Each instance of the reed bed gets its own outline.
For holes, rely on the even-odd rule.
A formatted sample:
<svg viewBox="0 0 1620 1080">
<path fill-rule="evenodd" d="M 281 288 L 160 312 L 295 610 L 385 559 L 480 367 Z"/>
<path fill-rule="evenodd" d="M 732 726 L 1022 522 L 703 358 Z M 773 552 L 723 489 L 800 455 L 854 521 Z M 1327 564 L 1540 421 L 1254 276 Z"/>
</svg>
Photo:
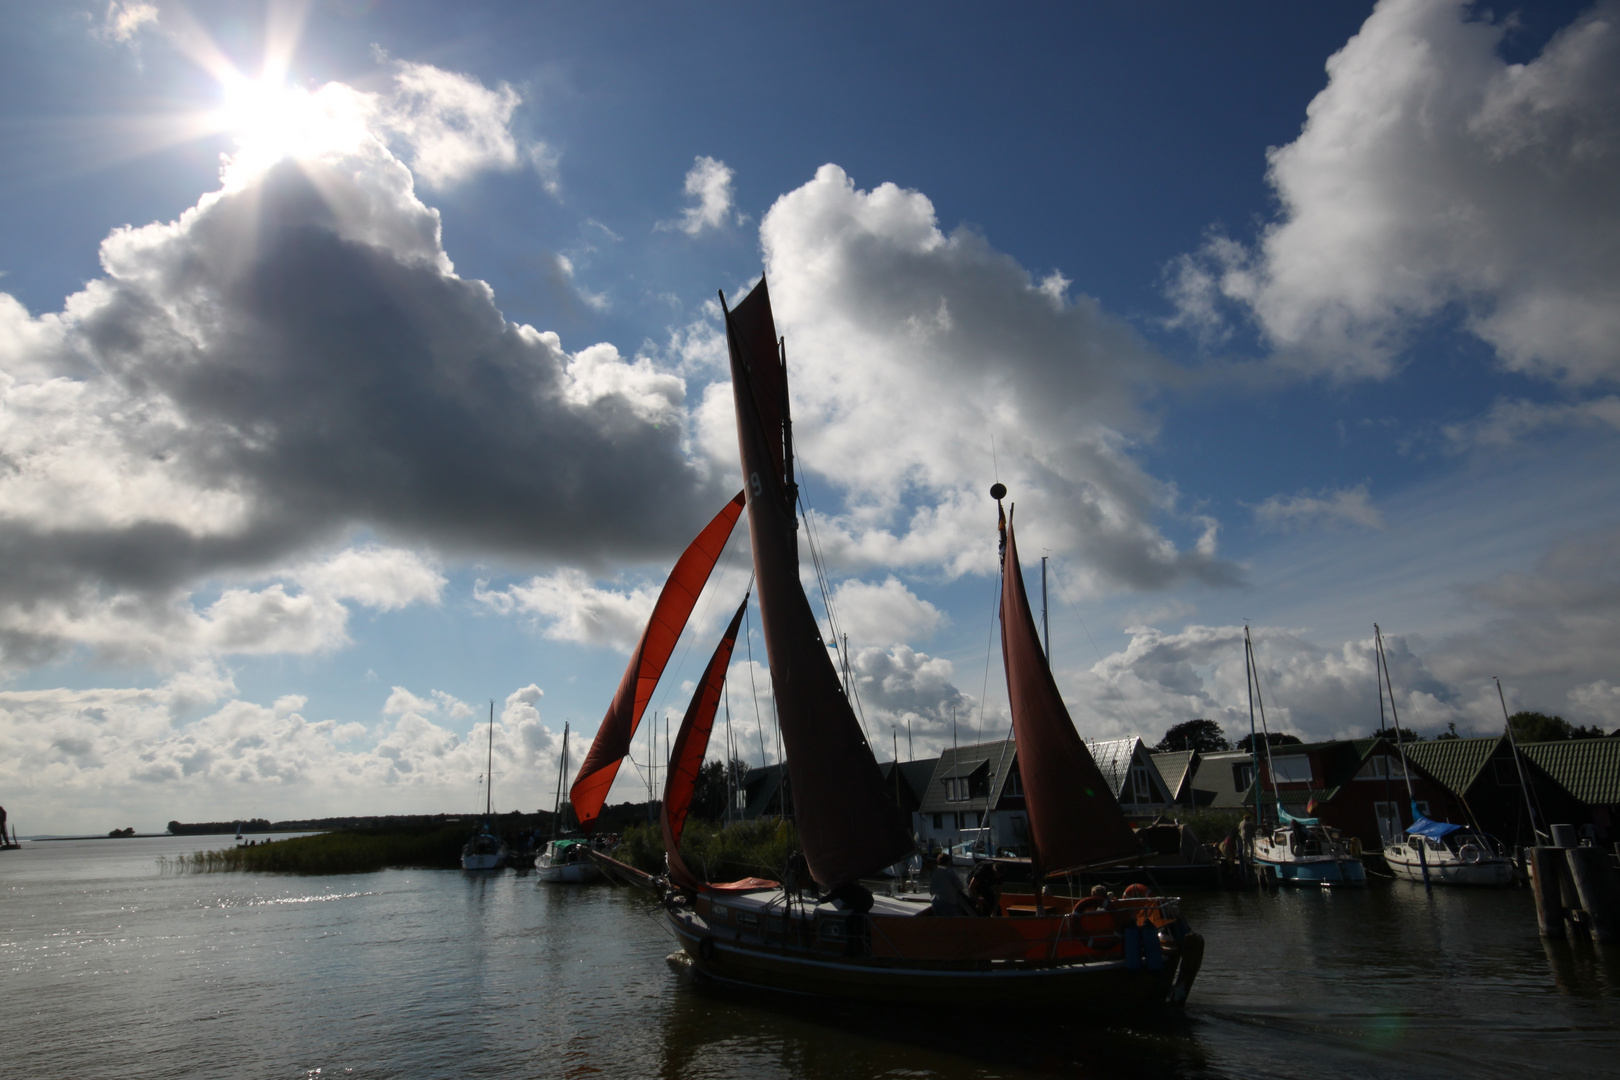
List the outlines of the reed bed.
<svg viewBox="0 0 1620 1080">
<path fill-rule="evenodd" d="M 792 822 L 773 817 L 728 824 L 689 820 L 682 837 L 682 854 L 693 871 L 710 881 L 723 882 L 754 876 L 780 879 L 792 853 L 798 846 L 797 832 Z M 636 825 L 625 830 L 615 857 L 647 873 L 660 874 L 664 872 L 664 847 L 660 827 L 652 825 Z"/>
<path fill-rule="evenodd" d="M 160 865 L 165 872 L 192 873 L 243 871 L 317 875 L 367 872 L 399 866 L 455 867 L 472 826 L 460 823 L 425 832 L 340 831 L 159 859 Z"/>
</svg>

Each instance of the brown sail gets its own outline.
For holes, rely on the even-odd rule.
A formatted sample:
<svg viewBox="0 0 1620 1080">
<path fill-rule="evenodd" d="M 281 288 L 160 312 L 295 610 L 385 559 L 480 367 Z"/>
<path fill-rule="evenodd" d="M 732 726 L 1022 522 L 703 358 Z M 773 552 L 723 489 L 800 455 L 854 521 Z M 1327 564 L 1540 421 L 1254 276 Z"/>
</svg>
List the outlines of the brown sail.
<svg viewBox="0 0 1620 1080">
<path fill-rule="evenodd" d="M 589 832 L 598 817 L 646 707 L 703 588 L 745 506 L 740 492 L 711 520 L 678 559 L 660 593 L 649 621 L 630 659 L 618 689 L 568 795 L 581 827 Z"/>
<path fill-rule="evenodd" d="M 915 849 L 899 809 L 884 789 L 878 765 L 847 700 L 799 580 L 791 433 L 786 371 L 777 351 L 777 336 L 764 280 L 726 316 L 727 332 L 743 474 L 760 609 L 802 851 L 815 881 L 831 889 L 893 864 Z"/>
<path fill-rule="evenodd" d="M 680 886 L 692 888 L 700 887 L 704 882 L 686 866 L 680 854 L 680 840 L 695 792 L 697 780 L 705 760 L 715 717 L 738 631 L 748 603 L 746 596 L 717 647 L 693 696 L 670 751 L 669 770 L 663 795 L 661 825 L 671 881 Z"/>
<path fill-rule="evenodd" d="M 1001 614 L 1003 655 L 1020 772 L 1037 865 L 1046 873 L 1122 860 L 1139 855 L 1141 848 L 1113 793 L 1075 729 L 1041 649 L 1023 581 L 1012 523 L 1004 522 L 1003 579 Z"/>
</svg>

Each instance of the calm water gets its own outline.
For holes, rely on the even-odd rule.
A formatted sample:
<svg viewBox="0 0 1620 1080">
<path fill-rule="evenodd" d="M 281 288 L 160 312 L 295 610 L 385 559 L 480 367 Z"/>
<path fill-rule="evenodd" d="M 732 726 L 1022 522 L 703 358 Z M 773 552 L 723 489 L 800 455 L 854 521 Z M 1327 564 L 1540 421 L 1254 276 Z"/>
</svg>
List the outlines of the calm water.
<svg viewBox="0 0 1620 1080">
<path fill-rule="evenodd" d="M 1038 1075 L 1271 1077 L 1614 1076 L 1620 1050 L 1620 955 L 1599 955 L 1589 944 L 1542 944 L 1526 891 L 1449 892 L 1380 881 L 1360 892 L 1190 896 L 1187 911 L 1210 945 L 1186 1018 L 1168 1022 L 1020 1026 L 970 1000 L 949 1015 L 829 1008 L 719 993 L 696 987 L 665 959 L 673 948 L 654 906 L 626 889 L 539 887 L 531 875 L 408 870 L 325 878 L 160 874 L 157 857 L 219 845 L 223 837 L 42 842 L 0 855 L 0 1075 L 19 1078 L 342 1077 L 989 1077 Z"/>
</svg>

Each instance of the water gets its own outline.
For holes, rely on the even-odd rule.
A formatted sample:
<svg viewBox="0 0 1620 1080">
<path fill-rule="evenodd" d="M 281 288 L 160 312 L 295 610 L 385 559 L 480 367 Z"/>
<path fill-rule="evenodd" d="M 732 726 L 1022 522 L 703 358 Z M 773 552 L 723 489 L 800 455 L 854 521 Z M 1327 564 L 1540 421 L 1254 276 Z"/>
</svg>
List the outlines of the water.
<svg viewBox="0 0 1620 1080">
<path fill-rule="evenodd" d="M 1210 947 L 1186 1017 L 1173 1020 L 1021 1023 L 972 1000 L 947 1013 L 823 1006 L 706 990 L 666 960 L 673 947 L 654 904 L 627 889 L 540 887 L 531 875 L 412 870 L 332 877 L 160 874 L 157 857 L 221 845 L 223 837 L 42 842 L 0 855 L 0 1076 L 48 1078 L 315 1077 L 1014 1077 L 1051 1074 L 1096 1077 L 1558 1077 L 1612 1075 L 1620 1052 L 1620 958 L 1584 943 L 1542 943 L 1527 891 L 1442 891 L 1383 881 L 1352 892 L 1190 895 L 1184 906 Z"/>
</svg>

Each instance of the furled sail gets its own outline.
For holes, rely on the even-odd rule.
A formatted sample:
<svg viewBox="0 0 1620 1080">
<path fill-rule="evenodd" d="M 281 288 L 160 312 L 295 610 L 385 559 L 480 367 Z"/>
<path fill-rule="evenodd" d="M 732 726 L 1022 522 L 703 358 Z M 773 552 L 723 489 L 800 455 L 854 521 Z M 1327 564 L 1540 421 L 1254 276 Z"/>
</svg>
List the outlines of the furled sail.
<svg viewBox="0 0 1620 1080">
<path fill-rule="evenodd" d="M 1001 616 L 1004 663 L 1020 772 L 1036 862 L 1045 873 L 1127 859 L 1142 851 L 1113 793 L 1075 729 L 1041 649 L 1024 585 L 1011 521 L 1003 521 L 1003 580 Z"/>
<path fill-rule="evenodd" d="M 670 752 L 669 770 L 664 791 L 661 823 L 671 880 L 678 885 L 695 888 L 703 884 L 701 878 L 691 872 L 680 855 L 679 846 L 700 771 L 705 760 L 716 713 L 737 635 L 749 599 L 745 597 L 716 649 L 692 698 Z"/>
<path fill-rule="evenodd" d="M 698 598 L 744 508 L 744 495 L 739 492 L 703 529 L 677 561 L 661 591 L 647 625 L 632 655 L 617 691 L 575 781 L 570 788 L 570 799 L 581 828 L 590 831 L 599 815 L 647 705 Z"/>
<path fill-rule="evenodd" d="M 915 849 L 900 811 L 885 790 L 877 763 L 842 689 L 799 578 L 786 370 L 780 359 L 768 293 L 763 279 L 726 317 L 732 379 L 759 604 L 800 841 L 813 880 L 830 889 L 892 865 Z"/>
</svg>

